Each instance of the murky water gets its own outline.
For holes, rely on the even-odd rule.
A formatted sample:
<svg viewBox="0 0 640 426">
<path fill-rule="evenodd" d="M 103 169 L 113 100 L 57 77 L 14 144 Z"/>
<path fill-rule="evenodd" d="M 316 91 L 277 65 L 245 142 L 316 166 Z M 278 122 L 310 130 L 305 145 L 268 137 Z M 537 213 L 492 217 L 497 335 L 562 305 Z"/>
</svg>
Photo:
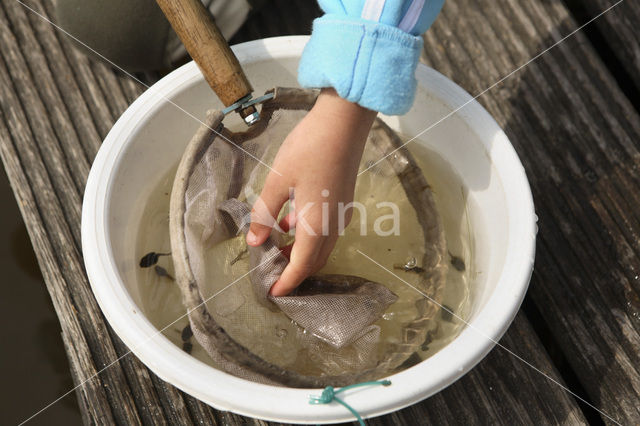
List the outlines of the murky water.
<svg viewBox="0 0 640 426">
<path fill-rule="evenodd" d="M 442 348 L 456 337 L 463 327 L 471 308 L 469 286 L 472 278 L 476 274 L 473 252 L 474 243 L 473 232 L 468 213 L 467 191 L 460 178 L 450 164 L 434 151 L 428 149 L 422 145 L 416 143 L 407 145 L 432 187 L 434 198 L 442 219 L 447 244 L 449 267 L 443 296 L 442 305 L 445 309 L 441 309 L 439 313 L 440 320 L 431 342 L 423 346 L 422 350 L 418 353 L 422 359 L 426 359 Z"/>
<path fill-rule="evenodd" d="M 412 287 L 420 287 L 420 275 L 400 267 L 414 261 L 418 267 L 424 253 L 424 243 L 415 212 L 407 199 L 398 180 L 384 175 L 390 172 L 383 167 L 374 167 L 359 178 L 354 199 L 366 207 L 366 216 L 356 212 L 343 237 L 339 239 L 327 265 L 322 272 L 356 275 L 387 285 L 399 298 L 377 323 L 381 328 L 380 353 L 388 345 L 399 341 L 403 324 L 416 317 L 415 302 L 423 296 Z M 443 307 L 430 324 L 427 338 L 418 352 L 419 358 L 426 359 L 450 342 L 461 330 L 463 323 L 458 317 L 465 318 L 469 308 L 469 278 L 473 273 L 472 236 L 466 210 L 466 192 L 459 177 L 438 154 L 418 144 L 411 144 L 410 148 L 432 188 L 437 207 L 442 217 L 449 253 L 447 260 L 450 263 L 442 300 Z M 283 315 L 271 332 L 257 343 L 255 338 L 237 318 L 246 318 L 243 308 L 251 314 L 252 322 L 260 324 L 261 319 L 273 314 L 260 305 L 256 305 L 248 278 L 242 276 L 249 270 L 243 237 L 239 237 L 220 244 L 206 254 L 208 282 L 213 283 L 205 289 L 205 298 L 218 292 L 236 280 L 234 284 L 208 302 L 209 308 L 222 313 L 215 319 L 240 343 L 250 347 L 265 359 L 278 365 L 308 374 L 330 373 L 317 370 L 313 362 L 293 348 L 299 327 Z M 140 268 L 137 277 L 144 299 L 142 308 L 152 323 L 173 342 L 204 362 L 213 365 L 212 361 L 195 340 L 182 332 L 188 324 L 178 287 L 172 280 L 174 273 L 170 256 L 161 256 L 156 267 Z M 137 251 L 140 258 L 149 252 L 170 253 L 168 222 L 169 200 L 175 168 L 161 180 L 148 201 L 139 233 Z M 390 201 L 399 206 L 399 235 L 380 236 L 380 230 L 390 232 L 394 221 L 384 220 L 392 211 L 379 205 L 380 201 Z M 368 161 L 365 154 L 363 165 Z M 389 270 L 401 278 L 394 277 Z"/>
</svg>

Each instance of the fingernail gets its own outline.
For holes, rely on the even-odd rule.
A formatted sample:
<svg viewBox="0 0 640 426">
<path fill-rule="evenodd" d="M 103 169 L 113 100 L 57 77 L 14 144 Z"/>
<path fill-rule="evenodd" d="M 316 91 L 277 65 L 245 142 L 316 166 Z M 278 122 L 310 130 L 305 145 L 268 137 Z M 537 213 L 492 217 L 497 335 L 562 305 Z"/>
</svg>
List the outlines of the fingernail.
<svg viewBox="0 0 640 426">
<path fill-rule="evenodd" d="M 273 291 L 276 286 L 276 284 L 279 282 L 277 281 L 270 287 L 269 292 L 268 294 L 273 297 L 277 297 L 278 296 L 274 295 L 274 292 Z"/>
<path fill-rule="evenodd" d="M 247 234 L 246 239 L 247 243 L 250 245 L 256 245 L 258 240 L 257 237 L 254 232 L 250 230 Z"/>
</svg>

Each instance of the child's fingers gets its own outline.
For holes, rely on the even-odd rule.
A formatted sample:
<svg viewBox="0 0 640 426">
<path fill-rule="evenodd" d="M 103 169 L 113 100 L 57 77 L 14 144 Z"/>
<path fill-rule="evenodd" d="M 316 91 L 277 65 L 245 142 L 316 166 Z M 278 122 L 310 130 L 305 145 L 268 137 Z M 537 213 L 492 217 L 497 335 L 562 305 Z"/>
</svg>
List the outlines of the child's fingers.
<svg viewBox="0 0 640 426">
<path fill-rule="evenodd" d="M 281 253 L 288 259 L 290 259 L 291 253 L 291 252 L 293 245 L 291 244 L 289 245 L 288 245 L 281 247 L 280 248 Z"/>
<path fill-rule="evenodd" d="M 246 238 L 247 244 L 254 246 L 259 246 L 269 237 L 271 230 L 275 224 L 279 213 L 283 205 L 288 199 L 288 188 L 282 189 L 280 185 L 270 183 L 268 178 L 260 196 L 253 206 L 251 214 L 251 223 L 249 231 Z"/>
<path fill-rule="evenodd" d="M 295 228 L 295 224 L 296 220 L 295 211 L 292 211 L 289 213 L 284 217 L 283 217 L 279 223 L 279 225 L 283 232 L 288 232 L 292 229 Z"/>
<path fill-rule="evenodd" d="M 316 260 L 316 267 L 317 267 L 316 271 L 322 269 L 327 263 L 332 252 L 335 247 L 336 242 L 338 237 L 337 235 L 331 235 L 326 238 Z"/>
<path fill-rule="evenodd" d="M 317 258 L 322 249 L 325 238 L 318 236 L 312 236 L 305 233 L 298 233 L 292 249 L 289 263 L 279 278 L 270 289 L 271 296 L 283 296 L 288 294 L 294 289 L 306 278 L 317 270 Z"/>
</svg>

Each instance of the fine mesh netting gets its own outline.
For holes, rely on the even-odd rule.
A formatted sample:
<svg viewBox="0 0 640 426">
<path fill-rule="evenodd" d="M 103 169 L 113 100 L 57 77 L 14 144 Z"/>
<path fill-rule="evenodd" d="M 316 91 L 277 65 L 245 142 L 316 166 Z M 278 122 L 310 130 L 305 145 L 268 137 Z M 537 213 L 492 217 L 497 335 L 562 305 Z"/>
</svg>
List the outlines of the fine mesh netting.
<svg viewBox="0 0 640 426">
<path fill-rule="evenodd" d="M 404 285 L 391 290 L 392 275 L 385 275 L 388 281 L 367 279 L 364 272 L 318 274 L 308 279 L 289 296 L 273 298 L 267 293 L 289 261 L 278 250 L 290 236 L 282 236 L 275 232 L 261 247 L 248 247 L 243 239 L 250 222 L 250 210 L 270 169 L 263 164 L 271 164 L 282 142 L 313 105 L 317 91 L 277 88 L 273 98 L 263 104 L 260 121 L 244 132 L 234 133 L 222 125 L 223 113 L 210 110 L 206 121 L 189 144 L 178 169 L 171 196 L 170 219 L 171 244 L 176 276 L 195 337 L 219 368 L 236 376 L 263 383 L 296 387 L 342 386 L 389 375 L 408 362 L 425 340 L 436 313 L 441 300 L 447 266 L 444 233 L 428 183 L 410 155 L 390 128 L 377 119 L 369 135 L 363 156 L 363 165 L 372 164 L 387 154 L 387 158 L 371 168 L 371 187 L 382 187 L 386 181 L 396 202 L 406 210 L 418 229 L 413 229 L 421 255 L 419 273 L 413 275 L 411 284 L 419 291 L 406 292 Z M 394 307 L 402 308 L 395 326 L 385 325 L 382 316 Z"/>
</svg>

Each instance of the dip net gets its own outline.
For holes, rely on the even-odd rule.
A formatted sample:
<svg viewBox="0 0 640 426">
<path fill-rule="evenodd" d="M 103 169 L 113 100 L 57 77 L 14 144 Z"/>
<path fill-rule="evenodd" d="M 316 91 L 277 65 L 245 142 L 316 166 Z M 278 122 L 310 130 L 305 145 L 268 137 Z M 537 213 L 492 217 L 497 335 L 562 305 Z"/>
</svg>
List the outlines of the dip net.
<svg viewBox="0 0 640 426">
<path fill-rule="evenodd" d="M 195 338 L 219 369 L 236 376 L 261 383 L 294 387 L 344 386 L 353 383 L 381 378 L 419 361 L 415 352 L 425 343 L 433 329 L 442 296 L 447 266 L 444 232 L 429 185 L 415 161 L 394 132 L 377 118 L 367 140 L 361 168 L 373 166 L 368 174 L 361 177 L 372 191 L 383 186 L 415 226 L 404 230 L 415 238 L 407 252 L 418 253 L 410 278 L 412 289 L 384 270 L 373 280 L 367 272 L 379 267 L 360 257 L 361 269 L 322 273 L 309 278 L 287 297 L 269 297 L 269 290 L 289 261 L 278 248 L 293 237 L 275 232 L 261 247 L 248 247 L 243 240 L 250 223 L 250 212 L 269 170 L 262 163 L 271 164 L 282 142 L 313 105 L 319 92 L 311 90 L 276 88 L 273 97 L 262 104 L 261 120 L 243 132 L 233 132 L 222 124 L 224 116 L 221 111 L 209 111 L 206 120 L 190 142 L 179 166 L 172 190 L 170 210 L 170 235 L 176 278 Z M 349 247 L 338 250 L 340 259 L 330 259 L 329 264 L 352 260 L 361 255 Z M 364 252 L 372 245 L 383 245 L 384 236 L 360 240 Z M 349 238 L 349 229 L 356 226 L 356 214 L 344 238 Z M 367 206 L 377 200 L 367 192 Z M 385 319 L 390 315 L 398 316 L 392 321 Z"/>
</svg>

